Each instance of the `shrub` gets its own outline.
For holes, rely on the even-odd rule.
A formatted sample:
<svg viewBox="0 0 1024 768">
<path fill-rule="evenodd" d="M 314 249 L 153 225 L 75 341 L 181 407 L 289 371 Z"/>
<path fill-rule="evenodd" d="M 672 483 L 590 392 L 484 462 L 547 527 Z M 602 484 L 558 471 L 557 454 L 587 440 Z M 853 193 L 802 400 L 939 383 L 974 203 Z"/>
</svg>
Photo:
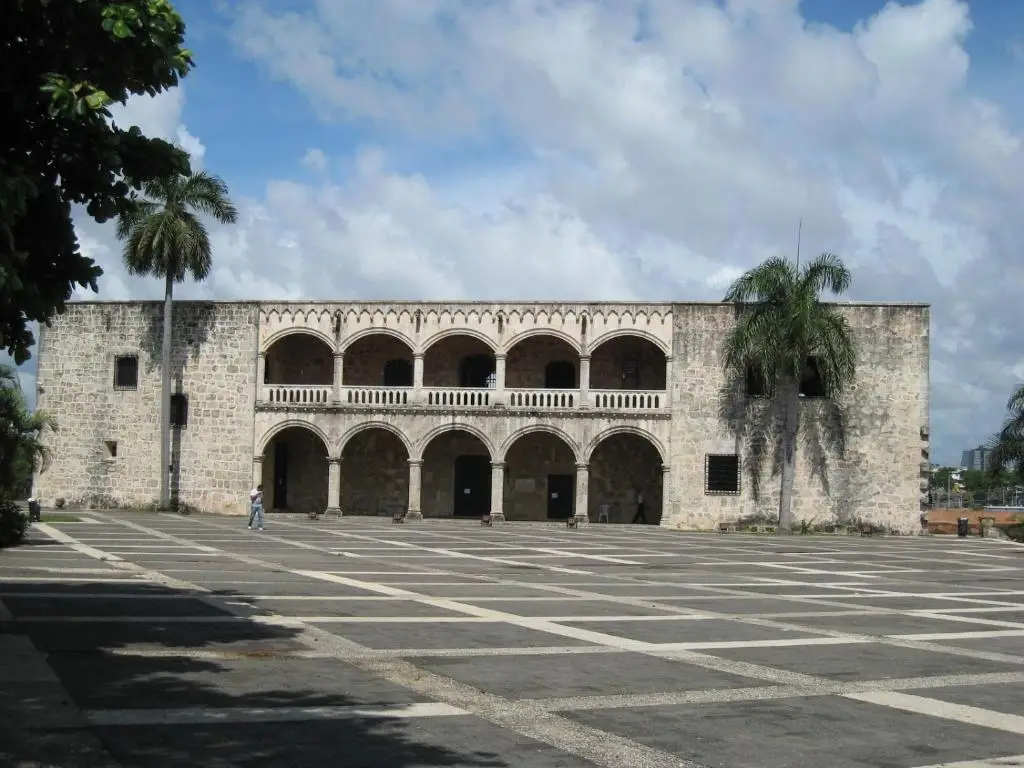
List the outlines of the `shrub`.
<svg viewBox="0 0 1024 768">
<path fill-rule="evenodd" d="M 57 509 L 62 509 L 66 503 L 66 499 L 62 497 L 58 497 L 55 501 L 55 505 Z"/>
<path fill-rule="evenodd" d="M 16 504 L 10 501 L 1 501 L 0 506 L 0 548 L 15 546 L 21 542 L 25 531 L 28 526 L 28 520 Z"/>
</svg>

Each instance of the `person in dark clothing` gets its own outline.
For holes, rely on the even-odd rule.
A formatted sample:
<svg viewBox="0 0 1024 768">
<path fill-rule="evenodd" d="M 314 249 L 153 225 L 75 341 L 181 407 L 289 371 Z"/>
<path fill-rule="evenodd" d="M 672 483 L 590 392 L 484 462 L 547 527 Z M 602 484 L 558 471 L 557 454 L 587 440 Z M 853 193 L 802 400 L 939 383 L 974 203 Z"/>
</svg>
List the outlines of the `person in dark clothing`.
<svg viewBox="0 0 1024 768">
<path fill-rule="evenodd" d="M 635 487 L 636 497 L 636 513 L 631 523 L 635 524 L 641 521 L 645 524 L 647 524 L 645 513 L 645 506 L 644 497 L 642 491 L 639 487 Z"/>
</svg>

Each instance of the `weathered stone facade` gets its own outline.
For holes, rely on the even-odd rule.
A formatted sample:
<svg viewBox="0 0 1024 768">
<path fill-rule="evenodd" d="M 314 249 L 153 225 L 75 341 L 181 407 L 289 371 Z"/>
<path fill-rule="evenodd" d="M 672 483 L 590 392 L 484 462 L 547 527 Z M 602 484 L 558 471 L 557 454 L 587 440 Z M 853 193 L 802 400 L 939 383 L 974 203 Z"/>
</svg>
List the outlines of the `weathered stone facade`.
<svg viewBox="0 0 1024 768">
<path fill-rule="evenodd" d="M 741 516 L 776 513 L 778 477 L 757 439 L 775 415 L 770 402 L 744 396 L 742 386 L 725 380 L 717 347 L 732 322 L 732 307 L 713 303 L 640 304 L 179 302 L 175 306 L 175 390 L 188 395 L 188 426 L 174 429 L 172 488 L 181 502 L 210 511 L 243 513 L 248 486 L 261 481 L 271 509 L 440 517 L 490 514 L 497 519 L 536 520 L 608 516 L 611 522 L 630 522 L 642 493 L 647 523 L 706 529 Z M 102 505 L 152 504 L 158 488 L 160 306 L 156 303 L 76 302 L 41 335 L 38 403 L 58 419 L 52 467 L 36 479 L 36 491 L 48 504 L 58 497 Z M 928 459 L 929 314 L 924 305 L 842 305 L 862 342 L 858 381 L 841 403 L 805 397 L 794 515 L 797 520 L 860 519 L 908 532 L 918 528 L 922 463 Z M 114 388 L 117 356 L 138 356 L 137 387 Z M 721 461 L 742 467 L 721 488 Z"/>
</svg>

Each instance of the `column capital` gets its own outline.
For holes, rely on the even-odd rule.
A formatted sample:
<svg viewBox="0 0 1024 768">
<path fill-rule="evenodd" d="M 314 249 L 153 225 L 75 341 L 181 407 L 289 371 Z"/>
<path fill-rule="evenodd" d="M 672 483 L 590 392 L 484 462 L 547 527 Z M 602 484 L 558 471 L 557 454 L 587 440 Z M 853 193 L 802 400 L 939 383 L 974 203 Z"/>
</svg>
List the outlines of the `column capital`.
<svg viewBox="0 0 1024 768">
<path fill-rule="evenodd" d="M 258 353 L 258 357 L 261 358 L 266 358 L 267 352 L 264 350 L 260 350 Z"/>
<path fill-rule="evenodd" d="M 577 462 L 576 467 L 577 471 L 589 471 L 589 463 L 585 462 Z"/>
<path fill-rule="evenodd" d="M 409 458 L 407 463 L 411 466 L 422 466 L 423 460 L 419 458 Z"/>
<path fill-rule="evenodd" d="M 672 362 L 674 357 L 670 354 L 666 354 L 668 355 L 665 355 L 665 360 L 667 364 Z"/>
<path fill-rule="evenodd" d="M 414 350 L 413 355 L 414 360 L 418 358 L 422 360 L 426 354 L 422 351 L 415 351 Z"/>
<path fill-rule="evenodd" d="M 495 352 L 494 356 L 496 361 L 497 360 L 504 360 L 508 357 L 506 352 Z"/>
<path fill-rule="evenodd" d="M 669 465 L 663 464 L 661 468 L 663 474 L 667 474 L 671 471 L 671 467 Z"/>
<path fill-rule="evenodd" d="M 335 464 L 340 465 L 343 459 L 339 456 L 335 457 L 328 457 L 328 464 Z"/>
<path fill-rule="evenodd" d="M 589 363 L 591 359 L 591 354 L 588 352 L 582 352 L 579 356 L 580 362 L 585 362 Z"/>
<path fill-rule="evenodd" d="M 492 461 L 491 464 L 492 469 L 504 469 L 506 466 L 506 462 L 502 460 L 497 461 Z"/>
<path fill-rule="evenodd" d="M 343 359 L 345 354 L 346 353 L 342 350 L 334 350 L 333 355 L 335 359 L 341 358 Z"/>
<path fill-rule="evenodd" d="M 263 455 L 254 455 L 252 461 L 253 459 L 253 463 L 262 463 L 263 459 Z"/>
</svg>

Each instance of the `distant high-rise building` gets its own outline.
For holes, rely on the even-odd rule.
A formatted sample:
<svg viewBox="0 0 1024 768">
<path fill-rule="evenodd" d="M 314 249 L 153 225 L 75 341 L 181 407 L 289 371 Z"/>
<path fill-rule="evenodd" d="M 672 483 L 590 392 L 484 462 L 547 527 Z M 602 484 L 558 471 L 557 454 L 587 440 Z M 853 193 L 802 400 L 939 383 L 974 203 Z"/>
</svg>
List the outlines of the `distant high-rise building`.
<svg viewBox="0 0 1024 768">
<path fill-rule="evenodd" d="M 960 464 L 961 468 L 968 470 L 983 470 L 987 469 L 987 463 L 992 450 L 983 446 L 979 446 L 975 448 L 963 451 Z"/>
</svg>

